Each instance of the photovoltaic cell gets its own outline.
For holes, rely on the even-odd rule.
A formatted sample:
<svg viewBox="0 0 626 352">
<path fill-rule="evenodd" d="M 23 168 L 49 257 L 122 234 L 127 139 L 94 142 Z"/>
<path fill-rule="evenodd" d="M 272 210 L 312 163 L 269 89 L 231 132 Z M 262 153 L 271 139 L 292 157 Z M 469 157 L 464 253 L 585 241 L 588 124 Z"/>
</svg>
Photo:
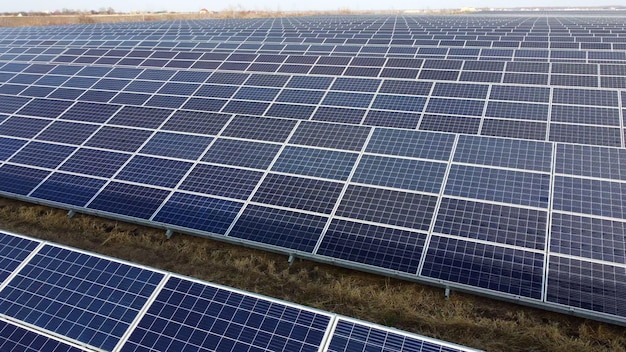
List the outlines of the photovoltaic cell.
<svg viewBox="0 0 626 352">
<path fill-rule="evenodd" d="M 364 144 L 370 131 L 370 128 L 365 127 L 323 123 L 309 122 L 304 122 L 299 125 L 288 143 L 295 144 L 322 147 L 347 150 L 355 151 L 359 151 Z"/>
<path fill-rule="evenodd" d="M 18 267 L 37 246 L 38 242 L 20 237 L 9 235 L 4 233 L 0 233 L 0 284 L 4 282 L 14 270 L 18 268 Z"/>
<path fill-rule="evenodd" d="M 24 147 L 14 156 L 8 161 L 15 163 L 46 168 L 55 168 L 69 156 L 75 149 L 74 147 L 52 144 L 36 142 L 31 142 Z"/>
<path fill-rule="evenodd" d="M 543 250 L 545 241 L 548 216 L 546 211 L 526 209 L 444 197 L 441 202 L 434 230 L 435 232 L 443 234 L 498 243 L 508 244 L 532 249 Z"/>
<path fill-rule="evenodd" d="M 273 171 L 304 175 L 344 181 L 347 179 L 357 159 L 357 154 L 343 152 L 291 146 L 287 146 L 283 151 L 272 167 Z"/>
<path fill-rule="evenodd" d="M 60 173 L 55 173 L 47 179 L 30 194 L 31 197 L 77 206 L 84 206 L 100 189 L 105 184 L 104 180 Z"/>
<path fill-rule="evenodd" d="M 414 229 L 427 230 L 430 224 L 434 210 L 437 197 L 433 196 L 390 190 L 354 185 L 350 185 L 346 191 L 335 215 L 349 218 L 376 222 L 380 223 L 400 226 Z"/>
<path fill-rule="evenodd" d="M 597 215 L 616 218 L 626 219 L 626 200 L 621 196 L 626 190 L 626 184 L 615 182 L 569 177 L 555 176 L 553 205 L 554 209 L 578 213 Z"/>
<path fill-rule="evenodd" d="M 236 116 L 228 125 L 222 134 L 224 136 L 234 137 L 257 140 L 275 142 L 284 142 L 291 133 L 292 130 L 296 124 L 296 121 L 283 119 L 274 119 L 258 117 L 244 116 Z"/>
<path fill-rule="evenodd" d="M 0 321 L 0 345 L 0 350 L 7 351 L 36 352 L 42 351 L 57 352 L 81 352 L 82 350 L 46 336 L 41 335 L 13 324 L 4 321 Z"/>
<path fill-rule="evenodd" d="M 152 131 L 126 128 L 104 126 L 86 142 L 86 146 L 123 151 L 130 152 L 134 152 L 152 135 Z"/>
<path fill-rule="evenodd" d="M 367 146 L 366 151 L 372 153 L 410 157 L 440 160 L 448 160 L 455 138 L 453 134 L 433 133 L 429 132 L 388 129 L 379 129 L 375 130 Z"/>
<path fill-rule="evenodd" d="M 98 176 L 107 178 L 113 176 L 118 169 L 130 158 L 130 154 L 125 154 L 91 149 L 81 148 L 60 166 L 60 170 L 68 171 L 87 175 Z"/>
<path fill-rule="evenodd" d="M 192 170 L 182 183 L 180 189 L 201 193 L 245 200 L 251 193 L 262 176 L 262 172 L 202 164 L 198 164 Z"/>
<path fill-rule="evenodd" d="M 365 155 L 361 160 L 350 182 L 369 184 L 438 194 L 442 184 L 447 165 L 443 163 L 387 157 L 383 156 Z"/>
<path fill-rule="evenodd" d="M 332 210 L 339 197 L 341 191 L 343 187 L 342 183 L 303 178 L 269 173 L 253 196 L 252 201 L 296 209 L 311 211 L 319 213 L 329 214 Z"/>
<path fill-rule="evenodd" d="M 202 161 L 221 164 L 261 169 L 266 169 L 273 160 L 280 149 L 280 145 L 265 143 L 248 141 L 225 139 L 218 138 L 202 159 Z"/>
<path fill-rule="evenodd" d="M 55 118 L 57 117 L 73 104 L 73 102 L 69 101 L 46 99 L 33 99 L 18 111 L 17 113 L 23 115 L 40 117 Z"/>
<path fill-rule="evenodd" d="M 88 208 L 143 219 L 149 219 L 151 215 L 155 212 L 168 195 L 169 191 L 136 185 L 127 184 L 118 182 L 112 182 L 107 184 L 92 202 L 88 204 Z"/>
<path fill-rule="evenodd" d="M 618 263 L 622 264 L 626 263 L 626 223 L 622 222 L 581 216 L 566 214 L 554 213 L 552 217 L 551 236 L 550 250 L 554 253 L 558 253 L 586 258 Z"/>
<path fill-rule="evenodd" d="M 316 254 L 330 257 L 403 272 L 412 273 L 417 271 L 426 236 L 420 233 L 337 219 L 333 219 Z"/>
<path fill-rule="evenodd" d="M 175 277 L 171 277 L 161 291 L 121 350 L 127 352 L 147 349 L 154 350 L 170 350 L 174 348 L 178 350 L 211 351 L 259 351 L 263 350 L 280 351 L 318 351 L 330 322 L 330 317 L 326 315 L 211 286 Z"/>
<path fill-rule="evenodd" d="M 320 235 L 327 221 L 326 217 L 301 213 L 285 210 L 270 208 L 257 205 L 248 205 L 228 235 L 234 237 L 286 248 L 307 252 L 312 252 Z"/>
<path fill-rule="evenodd" d="M 3 191 L 20 195 L 26 195 L 32 191 L 49 173 L 49 171 L 20 166 L 4 164 L 0 169 L 0 191 Z"/>
<path fill-rule="evenodd" d="M 104 123 L 119 110 L 120 106 L 116 105 L 96 103 L 82 102 L 78 102 L 63 114 L 59 118 L 66 120 L 72 120 L 97 123 Z"/>
<path fill-rule="evenodd" d="M 547 208 L 549 196 L 549 187 L 550 179 L 549 174 L 541 174 L 517 171 L 493 169 L 461 165 L 452 165 L 444 194 L 456 196 L 496 201 L 507 203 Z"/>
<path fill-rule="evenodd" d="M 116 175 L 116 179 L 129 181 L 144 184 L 172 188 L 176 186 L 193 164 L 188 162 L 150 157 L 142 156 L 136 156 Z"/>
<path fill-rule="evenodd" d="M 574 259 L 564 258 L 552 255 L 549 260 L 549 268 L 547 276 L 547 301 L 561 304 L 571 307 L 575 307 L 618 316 L 626 317 L 626 304 L 625 297 L 621 294 L 626 288 L 626 268 Z"/>
<path fill-rule="evenodd" d="M 541 292 L 543 276 L 543 254 L 532 252 L 437 236 L 432 236 L 426 256 L 422 272 L 424 276 L 445 280 L 520 296 L 538 299 L 541 297 Z"/>
<path fill-rule="evenodd" d="M 0 126 L 0 135 L 15 137 L 28 138 L 32 138 L 52 122 L 49 120 L 29 118 L 14 116 L 4 121 Z"/>
<path fill-rule="evenodd" d="M 550 143 L 496 138 L 488 138 L 473 136 L 461 135 L 455 151 L 454 161 L 464 163 L 505 167 L 526 170 L 533 170 L 547 172 L 551 172 L 552 154 L 552 147 Z"/>
<path fill-rule="evenodd" d="M 236 202 L 220 199 L 176 192 L 172 196 L 159 211 L 153 220 L 159 222 L 219 234 L 224 234 L 230 225 L 234 220 L 239 210 L 243 204 Z"/>
<path fill-rule="evenodd" d="M 20 149 L 23 145 L 27 143 L 26 141 L 17 139 L 0 137 L 0 161 L 6 160 L 12 156 L 16 151 Z"/>
<path fill-rule="evenodd" d="M 0 312 L 8 316 L 71 338 L 95 347 L 112 350 L 126 331 L 162 278 L 163 274 L 53 246 L 45 245 L 35 256 L 0 293 Z"/>
<path fill-rule="evenodd" d="M 370 326 L 344 319 L 339 319 L 328 348 L 328 352 L 340 352 L 395 351 L 403 351 L 426 352 L 434 351 L 447 352 L 459 352 L 463 350 L 450 346 L 445 346 L 434 341 L 429 341 L 410 336 L 397 332 Z"/>
<path fill-rule="evenodd" d="M 626 180 L 626 170 L 623 169 L 626 164 L 626 151 L 622 149 L 566 144 L 557 144 L 557 156 L 555 166 L 555 172 L 563 174 L 594 177 L 619 180 Z"/>
</svg>

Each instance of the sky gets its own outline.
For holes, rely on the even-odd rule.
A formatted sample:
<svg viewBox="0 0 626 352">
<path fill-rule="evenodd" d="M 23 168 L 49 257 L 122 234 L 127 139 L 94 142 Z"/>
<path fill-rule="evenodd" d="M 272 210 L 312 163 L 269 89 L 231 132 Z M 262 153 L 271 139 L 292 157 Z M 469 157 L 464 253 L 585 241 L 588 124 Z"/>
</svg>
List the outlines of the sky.
<svg viewBox="0 0 626 352">
<path fill-rule="evenodd" d="M 510 7 L 563 6 L 575 7 L 580 6 L 593 6 L 610 5 L 622 2 L 615 0 L 611 1 L 601 0 L 555 0 L 547 2 L 543 0 L 513 0 L 505 2 L 498 0 L 424 0 L 420 1 L 410 0 L 319 0 L 312 1 L 294 0 L 175 0 L 95 0 L 88 1 L 80 0 L 23 0 L 17 1 L 3 0 L 0 6 L 0 12 L 39 11 L 53 11 L 65 8 L 75 10 L 95 10 L 111 7 L 119 12 L 150 11 L 162 11 L 195 12 L 202 8 L 214 11 L 229 9 L 294 11 L 309 10 L 334 10 L 346 8 L 353 10 L 394 10 L 417 9 L 439 9 L 469 7 L 500 7 L 504 5 Z"/>
</svg>

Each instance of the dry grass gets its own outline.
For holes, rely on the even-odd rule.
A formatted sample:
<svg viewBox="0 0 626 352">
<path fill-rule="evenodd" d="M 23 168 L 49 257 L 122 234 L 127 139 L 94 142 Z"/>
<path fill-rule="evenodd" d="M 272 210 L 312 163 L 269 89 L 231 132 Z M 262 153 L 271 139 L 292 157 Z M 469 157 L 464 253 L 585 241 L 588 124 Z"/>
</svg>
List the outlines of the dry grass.
<svg viewBox="0 0 626 352">
<path fill-rule="evenodd" d="M 455 293 L 446 301 L 441 289 L 306 261 L 297 261 L 290 267 L 285 256 L 250 249 L 192 236 L 176 235 L 168 240 L 160 230 L 80 214 L 71 219 L 61 210 L 0 198 L 0 228 L 75 247 L 246 290 L 255 292 L 346 315 L 490 351 L 626 351 L 624 328 L 483 298 L 467 294 Z"/>
</svg>

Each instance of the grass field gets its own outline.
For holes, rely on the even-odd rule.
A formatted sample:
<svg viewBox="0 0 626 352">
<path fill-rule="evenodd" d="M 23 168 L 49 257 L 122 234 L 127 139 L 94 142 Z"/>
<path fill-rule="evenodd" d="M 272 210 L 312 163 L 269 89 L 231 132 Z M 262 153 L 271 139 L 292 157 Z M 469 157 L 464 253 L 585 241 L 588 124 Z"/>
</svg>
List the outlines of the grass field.
<svg viewBox="0 0 626 352">
<path fill-rule="evenodd" d="M 306 261 L 297 261 L 290 267 L 285 256 L 255 250 L 211 240 L 178 234 L 167 240 L 163 231 L 121 222 L 80 214 L 71 219 L 67 217 L 66 211 L 0 198 L 0 228 L 158 268 L 310 306 L 489 351 L 626 351 L 626 338 L 623 327 L 616 326 L 520 306 L 462 293 L 454 293 L 447 301 L 441 289 Z"/>
</svg>

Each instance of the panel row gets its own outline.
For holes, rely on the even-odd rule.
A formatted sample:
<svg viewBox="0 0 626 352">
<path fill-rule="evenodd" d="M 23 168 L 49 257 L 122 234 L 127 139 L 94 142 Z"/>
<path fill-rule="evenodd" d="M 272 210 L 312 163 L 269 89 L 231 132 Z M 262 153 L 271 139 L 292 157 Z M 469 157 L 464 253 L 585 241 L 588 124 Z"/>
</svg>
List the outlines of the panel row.
<svg viewBox="0 0 626 352">
<path fill-rule="evenodd" d="M 278 301 L 272 299 L 144 268 L 127 263 L 0 232 L 0 261 L 19 263 L 9 280 L 3 278 L 0 282 L 0 349 L 15 351 L 72 351 L 100 349 L 110 351 L 169 351 L 173 350 L 218 351 L 368 351 L 372 349 L 402 351 L 471 351 L 463 347 Z M 31 257 L 24 262 L 24 254 Z"/>
</svg>

